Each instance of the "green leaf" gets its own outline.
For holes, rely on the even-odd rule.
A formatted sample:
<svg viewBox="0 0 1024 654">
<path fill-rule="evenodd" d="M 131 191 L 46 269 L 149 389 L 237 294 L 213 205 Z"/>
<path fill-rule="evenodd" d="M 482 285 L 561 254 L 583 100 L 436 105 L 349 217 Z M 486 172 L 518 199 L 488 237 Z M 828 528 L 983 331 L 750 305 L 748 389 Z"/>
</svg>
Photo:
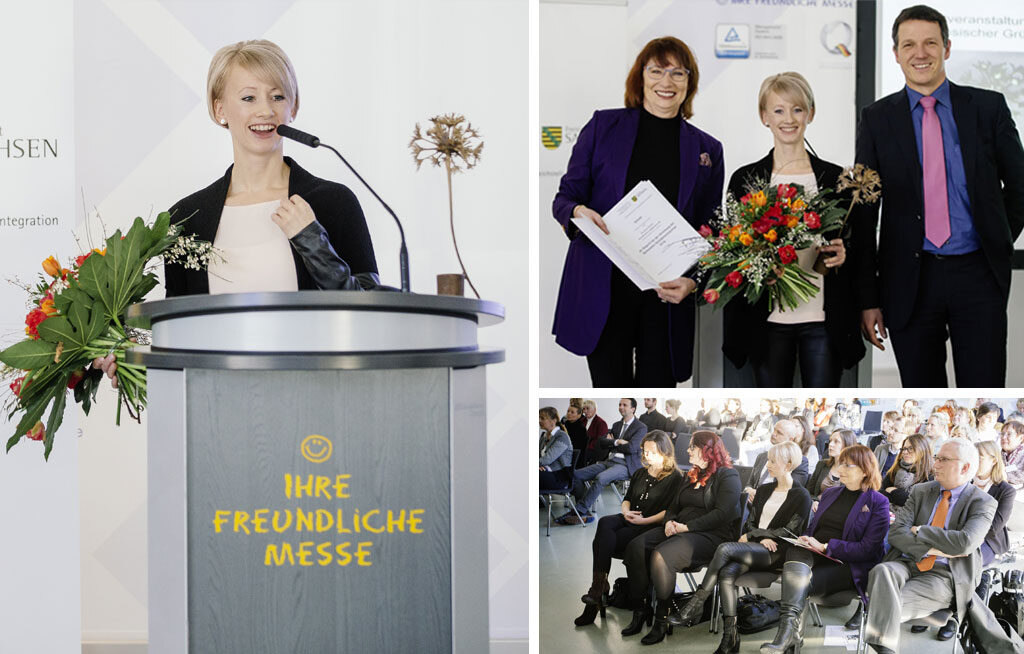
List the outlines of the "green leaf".
<svg viewBox="0 0 1024 654">
<path fill-rule="evenodd" d="M 150 229 L 143 247 L 144 252 L 142 256 L 143 260 L 147 261 L 161 252 L 175 240 L 168 233 L 171 222 L 171 215 L 167 212 L 161 212 Z"/>
<path fill-rule="evenodd" d="M 25 414 L 22 417 L 15 429 L 15 436 L 8 440 L 7 447 L 8 451 L 39 421 L 53 397 L 51 388 L 51 392 L 42 394 L 27 406 Z"/>
<path fill-rule="evenodd" d="M 15 344 L 0 352 L 0 361 L 9 366 L 23 370 L 32 370 L 43 367 L 53 362 L 56 351 L 56 344 L 42 340 L 26 339 Z"/>
<path fill-rule="evenodd" d="M 76 304 L 81 304 L 87 307 L 91 307 L 95 299 L 79 287 L 76 282 L 72 281 L 69 287 L 58 294 L 54 299 L 55 306 L 63 314 L 67 314 L 71 305 Z"/>
<path fill-rule="evenodd" d="M 71 374 L 70 372 L 61 379 L 62 383 L 60 383 L 54 393 L 54 403 L 49 415 L 46 425 L 44 439 L 44 457 L 47 461 L 52 449 L 54 437 L 57 430 L 62 423 L 64 410 L 66 405 L 67 391 L 66 387 Z"/>
</svg>

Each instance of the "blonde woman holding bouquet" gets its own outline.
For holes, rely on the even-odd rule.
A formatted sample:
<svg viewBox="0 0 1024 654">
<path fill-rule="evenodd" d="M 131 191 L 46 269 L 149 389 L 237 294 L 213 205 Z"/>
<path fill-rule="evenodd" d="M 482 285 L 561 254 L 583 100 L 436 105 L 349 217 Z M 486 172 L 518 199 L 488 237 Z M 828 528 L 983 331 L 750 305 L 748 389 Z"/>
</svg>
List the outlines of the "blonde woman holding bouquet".
<svg viewBox="0 0 1024 654">
<path fill-rule="evenodd" d="M 724 308 L 723 352 L 738 369 L 751 363 L 755 385 L 759 387 L 791 387 L 798 360 L 802 385 L 806 387 L 837 387 L 843 369 L 853 367 L 864 355 L 865 349 L 859 330 L 859 314 L 852 302 L 852 276 L 842 266 L 846 258 L 845 246 L 839 234 L 832 234 L 828 245 L 796 251 L 800 268 L 819 276 L 815 283 L 821 290 L 795 308 L 769 308 L 769 293 L 764 293 L 758 303 L 751 305 L 741 296 L 734 297 Z M 842 168 L 819 158 L 805 144 L 804 133 L 816 113 L 813 93 L 806 79 L 797 72 L 784 72 L 764 79 L 758 97 L 759 116 L 772 135 L 775 146 L 763 159 L 740 168 L 731 177 L 727 190 L 738 199 L 754 187 L 763 188 L 768 185 L 800 185 L 808 197 L 828 188 L 835 190 Z"/>
</svg>

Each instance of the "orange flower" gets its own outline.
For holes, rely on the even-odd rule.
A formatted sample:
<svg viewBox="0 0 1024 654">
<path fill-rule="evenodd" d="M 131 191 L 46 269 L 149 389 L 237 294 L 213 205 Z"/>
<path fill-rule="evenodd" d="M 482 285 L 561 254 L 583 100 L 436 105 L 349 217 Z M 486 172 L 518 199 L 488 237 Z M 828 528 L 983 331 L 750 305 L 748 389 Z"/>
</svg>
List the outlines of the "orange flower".
<svg viewBox="0 0 1024 654">
<path fill-rule="evenodd" d="M 739 240 L 743 246 L 748 246 L 752 244 L 754 239 L 749 233 L 744 232 L 739 236 Z"/>
<path fill-rule="evenodd" d="M 61 266 L 55 257 L 51 255 L 42 262 L 42 267 L 45 272 L 52 277 L 59 277 L 61 273 Z"/>
<path fill-rule="evenodd" d="M 57 310 L 55 306 L 52 298 L 45 298 L 40 304 L 40 308 L 43 313 L 48 317 L 56 314 Z"/>
<path fill-rule="evenodd" d="M 733 225 L 729 231 L 728 237 L 730 241 L 735 241 L 739 236 L 741 232 L 741 228 L 740 225 Z"/>
<path fill-rule="evenodd" d="M 795 227 L 799 224 L 800 220 L 799 216 L 789 215 L 786 218 L 786 226 L 791 229 Z"/>
<path fill-rule="evenodd" d="M 759 191 L 751 197 L 751 204 L 756 206 L 761 207 L 765 206 L 767 199 L 765 194 L 763 191 Z"/>
<path fill-rule="evenodd" d="M 798 198 L 792 203 L 792 207 L 797 210 L 803 209 L 805 205 L 804 201 L 802 199 Z"/>
<path fill-rule="evenodd" d="M 777 232 L 773 228 L 764 234 L 764 238 L 770 242 L 774 242 L 777 240 L 778 236 Z"/>
</svg>

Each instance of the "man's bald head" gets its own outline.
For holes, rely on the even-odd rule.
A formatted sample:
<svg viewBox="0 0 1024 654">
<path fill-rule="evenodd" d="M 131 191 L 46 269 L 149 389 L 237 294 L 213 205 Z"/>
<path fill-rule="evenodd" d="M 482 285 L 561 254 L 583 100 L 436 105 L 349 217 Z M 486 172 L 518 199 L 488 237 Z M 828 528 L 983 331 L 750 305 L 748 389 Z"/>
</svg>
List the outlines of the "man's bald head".
<svg viewBox="0 0 1024 654">
<path fill-rule="evenodd" d="M 773 429 L 771 440 L 772 444 L 777 444 L 788 441 L 800 444 L 803 438 L 803 428 L 798 421 L 790 419 L 782 419 L 777 423 Z"/>
</svg>

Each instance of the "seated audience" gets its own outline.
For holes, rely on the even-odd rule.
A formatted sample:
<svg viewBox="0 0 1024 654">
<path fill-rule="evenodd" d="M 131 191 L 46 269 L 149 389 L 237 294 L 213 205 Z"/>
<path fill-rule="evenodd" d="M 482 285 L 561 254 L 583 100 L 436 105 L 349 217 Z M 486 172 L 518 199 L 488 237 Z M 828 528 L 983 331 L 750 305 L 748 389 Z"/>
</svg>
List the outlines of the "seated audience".
<svg viewBox="0 0 1024 654">
<path fill-rule="evenodd" d="M 915 486 L 889 529 L 888 538 L 890 548 L 883 562 L 870 571 L 868 583 L 867 642 L 879 654 L 894 654 L 898 650 L 902 622 L 927 616 L 938 610 L 953 607 L 957 615 L 970 620 L 974 641 L 987 652 L 1006 651 L 1006 647 L 1024 647 L 1016 633 L 1008 637 L 993 619 L 989 608 L 979 601 L 971 601 L 981 572 L 981 547 L 991 527 L 997 506 L 996 500 L 970 482 L 978 466 L 978 451 L 973 444 L 962 439 L 950 439 L 941 448 L 935 460 L 935 480 Z"/>
<path fill-rule="evenodd" d="M 974 480 L 975 485 L 993 497 L 998 502 L 992 525 L 981 546 L 982 564 L 985 568 L 990 565 L 996 557 L 1003 554 L 1009 550 L 1009 534 L 1006 526 L 1012 514 L 1016 492 L 1006 479 L 1005 467 L 999 446 L 993 440 L 976 444 L 979 454 L 979 465 Z"/>
<path fill-rule="evenodd" d="M 577 500 L 576 509 L 586 523 L 592 522 L 595 518 L 590 512 L 593 505 L 605 487 L 614 482 L 629 479 L 641 466 L 641 443 L 647 432 L 647 427 L 634 416 L 637 406 L 635 398 L 622 398 L 619 403 L 619 412 L 622 418 L 613 425 L 606 438 L 599 439 L 598 447 L 607 448 L 609 452 L 607 459 L 577 470 L 575 477 L 573 493 Z M 579 524 L 579 519 L 571 509 L 556 521 L 560 524 Z M 593 480 L 588 490 L 584 482 Z"/>
<path fill-rule="evenodd" d="M 853 431 L 846 429 L 838 429 L 833 431 L 829 439 L 828 456 L 820 460 L 814 470 L 806 487 L 812 499 L 816 501 L 824 490 L 840 484 L 839 478 L 840 466 L 838 457 L 842 450 L 858 443 Z"/>
<path fill-rule="evenodd" d="M 639 416 L 639 420 L 644 423 L 647 427 L 648 432 L 655 430 L 660 430 L 664 431 L 665 423 L 665 416 L 657 410 L 657 398 L 644 398 L 644 402 L 645 412 Z"/>
<path fill-rule="evenodd" d="M 878 492 L 880 481 L 876 457 L 865 445 L 854 445 L 843 450 L 839 455 L 840 471 L 842 484 L 828 489 L 822 494 L 818 509 L 800 540 L 801 546 L 785 547 L 778 632 L 772 642 L 761 644 L 761 654 L 782 654 L 800 642 L 800 620 L 808 597 L 826 592 L 833 593 L 846 589 L 856 589 L 863 598 L 867 589 L 868 572 L 883 556 L 883 540 L 889 524 L 889 501 Z"/>
<path fill-rule="evenodd" d="M 882 425 L 884 440 L 873 449 L 879 463 L 880 473 L 884 478 L 900 458 L 900 450 L 906 437 L 904 430 L 904 420 L 895 412 L 887 412 L 883 417 Z"/>
<path fill-rule="evenodd" d="M 705 602 L 717 582 L 724 621 L 723 637 L 717 652 L 737 652 L 740 644 L 737 628 L 737 597 L 735 580 L 750 570 L 768 570 L 780 568 L 785 550 L 778 545 L 786 543 L 783 539 L 801 533 L 806 525 L 810 508 L 810 496 L 804 488 L 794 483 L 790 472 L 802 462 L 802 453 L 793 442 L 783 442 L 771 447 L 768 453 L 766 466 L 774 480 L 758 487 L 749 513 L 741 530 L 742 534 L 737 542 L 726 542 L 719 545 L 699 587 L 678 615 L 669 615 L 669 622 L 678 625 L 690 625 L 702 615 Z"/>
<path fill-rule="evenodd" d="M 804 436 L 804 430 L 795 419 L 783 419 L 778 421 L 772 431 L 771 440 L 772 445 L 788 441 L 796 443 L 799 447 L 803 444 Z M 762 452 L 756 457 L 751 469 L 748 486 L 743 491 L 751 500 L 754 496 L 756 487 L 771 481 L 771 476 L 766 467 L 767 457 L 767 452 Z M 795 483 L 801 486 L 806 486 L 809 468 L 806 456 L 802 456 L 802 463 L 791 473 Z"/>
<path fill-rule="evenodd" d="M 1014 488 L 1019 489 L 1024 485 L 1024 423 L 1009 420 L 999 435 L 1007 480 Z"/>
<path fill-rule="evenodd" d="M 984 402 L 976 409 L 977 431 L 977 442 L 981 442 L 991 440 L 998 442 L 1000 438 L 997 426 L 999 422 L 1001 411 L 997 404 L 990 402 Z"/>
<path fill-rule="evenodd" d="M 577 468 L 585 467 L 599 461 L 597 457 L 606 455 L 607 451 L 600 450 L 595 446 L 599 439 L 603 439 L 608 433 L 608 427 L 604 419 L 597 415 L 596 404 L 592 399 L 585 399 L 582 403 L 582 413 L 586 420 L 587 448 L 580 456 Z"/>
<path fill-rule="evenodd" d="M 912 487 L 932 480 L 933 466 L 933 457 L 927 439 L 919 434 L 913 434 L 905 439 L 901 448 L 898 463 L 891 468 L 882 482 L 882 492 L 889 500 L 894 509 L 904 505 Z"/>
<path fill-rule="evenodd" d="M 663 641 L 668 628 L 667 618 L 677 572 L 691 567 L 708 563 L 720 543 L 735 539 L 740 507 L 740 482 L 738 473 L 732 466 L 729 455 L 718 435 L 709 431 L 697 431 L 692 435 L 688 452 L 692 468 L 685 476 L 681 489 L 665 519 L 663 528 L 649 531 L 634 538 L 626 547 L 625 558 L 631 598 L 634 607 L 633 620 L 622 632 L 623 636 L 637 634 L 650 613 L 647 603 L 652 583 L 657 597 L 653 629 L 641 640 L 645 645 Z"/>
<path fill-rule="evenodd" d="M 642 442 L 642 467 L 631 476 L 629 488 L 622 502 L 620 513 L 602 517 L 598 522 L 592 546 L 593 554 L 593 579 L 590 589 L 581 599 L 585 605 L 584 612 L 574 621 L 577 626 L 593 624 L 599 610 L 604 615 L 609 590 L 608 575 L 614 553 L 623 551 L 626 545 L 635 537 L 651 529 L 659 529 L 667 509 L 676 499 L 682 482 L 682 476 L 676 467 L 673 444 L 664 431 L 656 430 L 647 433 Z"/>
<path fill-rule="evenodd" d="M 562 421 L 573 449 L 579 450 L 581 454 L 577 461 L 577 467 L 581 467 L 580 462 L 583 458 L 583 454 L 586 450 L 588 443 L 588 438 L 586 428 L 586 420 L 583 415 L 581 406 L 574 404 L 570 404 Z"/>
<path fill-rule="evenodd" d="M 571 477 L 572 471 L 572 446 L 566 432 L 561 429 L 558 416 L 558 411 L 552 407 L 544 407 L 539 410 L 539 422 L 542 432 L 540 442 L 540 490 L 557 489 L 564 487 Z"/>
<path fill-rule="evenodd" d="M 679 434 L 689 432 L 686 422 L 679 414 L 681 403 L 678 399 L 672 398 L 665 401 L 666 412 L 665 425 L 665 430 L 669 434 L 674 444 Z"/>
</svg>

